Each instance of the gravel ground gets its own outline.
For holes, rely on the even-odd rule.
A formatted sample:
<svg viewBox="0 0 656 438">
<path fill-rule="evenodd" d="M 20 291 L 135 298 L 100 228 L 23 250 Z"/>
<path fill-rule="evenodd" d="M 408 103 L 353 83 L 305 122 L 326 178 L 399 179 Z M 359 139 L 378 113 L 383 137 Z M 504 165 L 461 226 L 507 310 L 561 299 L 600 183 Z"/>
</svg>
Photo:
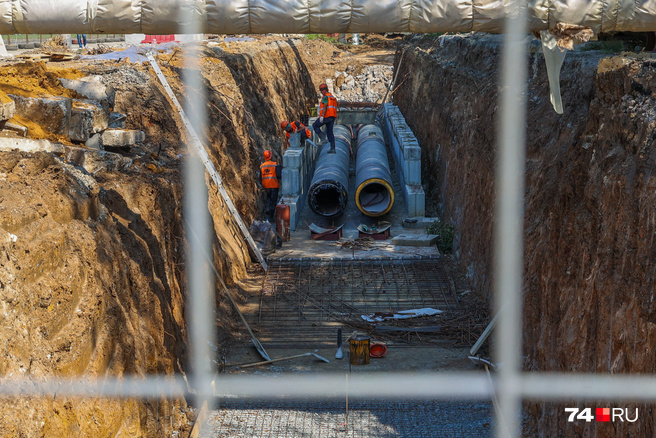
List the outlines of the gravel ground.
<svg viewBox="0 0 656 438">
<path fill-rule="evenodd" d="M 346 402 L 314 401 L 305 402 L 281 401 L 258 402 L 252 401 L 225 401 L 212 412 L 207 423 L 201 430 L 200 438 L 228 437 L 233 438 L 393 438 L 434 438 L 491 437 L 493 433 L 492 421 L 493 409 L 490 403 L 480 402 L 389 401 L 363 402 L 349 402 L 348 421 L 346 421 Z"/>
</svg>

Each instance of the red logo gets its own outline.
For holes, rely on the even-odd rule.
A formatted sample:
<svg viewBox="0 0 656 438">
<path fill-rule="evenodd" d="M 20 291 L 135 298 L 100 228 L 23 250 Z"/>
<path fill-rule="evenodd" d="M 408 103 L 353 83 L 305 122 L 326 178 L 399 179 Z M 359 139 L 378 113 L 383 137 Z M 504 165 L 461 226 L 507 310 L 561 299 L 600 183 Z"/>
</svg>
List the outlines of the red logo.
<svg viewBox="0 0 656 438">
<path fill-rule="evenodd" d="M 609 422 L 610 420 L 610 408 L 596 408 L 596 421 L 599 422 Z"/>
</svg>

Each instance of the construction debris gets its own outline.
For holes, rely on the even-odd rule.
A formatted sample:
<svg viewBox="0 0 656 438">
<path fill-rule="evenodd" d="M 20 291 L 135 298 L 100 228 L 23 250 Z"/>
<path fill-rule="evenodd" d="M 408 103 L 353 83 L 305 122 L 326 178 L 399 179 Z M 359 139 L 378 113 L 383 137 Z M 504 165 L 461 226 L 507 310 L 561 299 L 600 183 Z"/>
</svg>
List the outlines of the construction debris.
<svg viewBox="0 0 656 438">
<path fill-rule="evenodd" d="M 298 358 L 302 357 L 313 356 L 318 359 L 329 364 L 329 360 L 315 353 L 305 353 L 303 354 L 296 355 L 285 357 L 252 363 L 247 364 L 229 365 L 226 366 L 233 366 L 241 368 L 247 368 L 266 364 Z"/>
<path fill-rule="evenodd" d="M 336 243 L 336 245 L 344 249 L 361 250 L 369 250 L 374 242 L 375 242 L 373 238 L 369 237 L 363 237 Z"/>
<path fill-rule="evenodd" d="M 416 309 L 401 311 L 394 313 L 377 312 L 373 314 L 367 315 L 361 315 L 362 319 L 368 322 L 381 322 L 387 320 L 396 320 L 407 319 L 425 316 L 434 316 L 439 314 L 443 312 L 443 311 L 437 309 L 429 308 L 423 308 L 421 309 Z"/>
</svg>

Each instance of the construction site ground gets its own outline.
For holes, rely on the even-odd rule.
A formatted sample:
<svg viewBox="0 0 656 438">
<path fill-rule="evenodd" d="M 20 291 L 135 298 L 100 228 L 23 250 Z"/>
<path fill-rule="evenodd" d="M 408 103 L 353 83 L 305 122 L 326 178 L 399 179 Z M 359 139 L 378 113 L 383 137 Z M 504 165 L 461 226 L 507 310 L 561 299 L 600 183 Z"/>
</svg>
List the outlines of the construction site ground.
<svg viewBox="0 0 656 438">
<path fill-rule="evenodd" d="M 50 96 L 79 97 L 61 85 L 59 78 L 76 79 L 96 75 L 116 90 L 115 111 L 126 115 L 126 128 L 145 132 L 146 141 L 115 152 L 92 150 L 17 114 L 14 122 L 28 128 L 27 139 L 43 139 L 80 150 L 83 156 L 113 157 L 126 165 L 119 168 L 106 161 L 92 171 L 47 152 L 6 151 L 0 157 L 0 224 L 4 236 L 0 244 L 7 257 L 0 271 L 0 297 L 8 315 L 0 331 L 4 353 L 3 376 L 47 376 L 166 375 L 190 372 L 187 349 L 185 235 L 183 223 L 181 169 L 187 153 L 183 126 L 148 64 L 119 53 L 109 53 L 62 62 L 1 62 L 0 90 L 8 94 L 33 97 Z M 266 275 L 248 261 L 248 250 L 212 186 L 208 204 L 214 227 L 215 266 L 227 282 L 247 320 L 273 359 L 313 351 L 331 361 L 318 363 L 307 357 L 248 369 L 231 366 L 260 360 L 241 321 L 224 294 L 216 294 L 217 363 L 223 373 L 348 372 L 348 338 L 355 330 L 387 345 L 387 355 L 351 372 L 473 370 L 466 354 L 488 322 L 487 304 L 475 299 L 451 257 L 434 249 L 398 248 L 377 241 L 373 250 L 338 248 L 334 242 L 312 242 L 305 227 L 270 258 L 270 269 Z M 278 130 L 280 119 L 301 116 L 315 100 L 316 85 L 342 71 L 376 85 L 380 99 L 386 91 L 396 44 L 374 35 L 365 46 L 343 48 L 321 41 L 264 36 L 248 41 L 220 41 L 200 44 L 212 123 L 208 128 L 208 150 L 235 205 L 247 223 L 258 217 L 264 204 L 254 179 L 264 148 L 280 152 L 284 138 Z M 20 414 L 13 399 L 1 399 L 0 436 L 168 436 L 188 433 L 197 411 L 184 400 L 75 399 L 58 397 L 26 399 Z M 411 427 L 421 416 L 439 418 L 435 402 L 412 404 L 404 411 L 391 402 L 374 406 L 387 414 L 363 414 L 363 420 L 338 436 L 363 436 L 373 418 L 400 414 L 393 420 Z M 414 331 L 379 332 L 361 315 L 431 307 L 445 313 L 396 324 L 396 328 L 440 326 L 434 334 Z M 300 429 L 293 423 L 269 436 L 326 436 L 321 417 L 341 424 L 334 403 L 312 407 L 312 420 Z M 155 55 L 177 96 L 197 96 L 179 81 L 184 67 L 180 49 L 170 45 Z M 450 404 L 453 413 L 471 411 L 478 419 L 460 416 L 481 430 L 467 436 L 484 436 L 491 419 L 489 404 Z M 350 201 L 345 217 L 344 242 L 355 238 L 355 225 L 366 222 Z M 399 195 L 394 208 L 386 219 L 392 222 L 392 235 L 401 232 L 405 206 Z M 338 327 L 343 329 L 345 359 L 334 360 Z M 414 432 L 393 435 L 384 419 L 380 436 L 422 436 Z M 296 92 L 281 97 L 288 84 L 299 83 Z M 270 414 L 260 408 L 251 419 L 256 422 Z M 220 411 L 211 418 L 236 419 Z M 238 432 L 222 433 L 217 436 L 243 436 Z M 302 221 L 315 221 L 306 210 Z M 361 92 L 343 96 L 354 101 Z M 248 436 L 268 436 L 257 431 Z M 133 49 L 130 56 L 144 55 Z"/>
</svg>

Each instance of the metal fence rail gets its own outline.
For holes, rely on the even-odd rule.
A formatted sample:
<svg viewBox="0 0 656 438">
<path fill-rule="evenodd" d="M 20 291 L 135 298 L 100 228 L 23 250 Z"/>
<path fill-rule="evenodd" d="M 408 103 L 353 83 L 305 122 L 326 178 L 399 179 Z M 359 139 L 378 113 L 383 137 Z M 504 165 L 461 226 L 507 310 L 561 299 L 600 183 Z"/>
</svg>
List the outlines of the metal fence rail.
<svg viewBox="0 0 656 438">
<path fill-rule="evenodd" d="M 656 379 L 649 375 L 627 375 L 617 376 L 586 374 L 526 373 L 521 370 L 522 275 L 523 203 L 525 102 L 524 87 L 526 75 L 525 52 L 526 2 L 515 0 L 507 3 L 506 35 L 501 88 L 505 90 L 501 104 L 502 116 L 496 191 L 499 195 L 496 209 L 497 215 L 495 238 L 495 281 L 496 309 L 503 310 L 495 337 L 496 361 L 505 364 L 491 378 L 480 372 L 409 374 L 404 373 L 360 375 L 349 384 L 348 395 L 390 400 L 397 399 L 496 399 L 498 408 L 495 435 L 499 437 L 517 437 L 520 431 L 521 400 L 656 400 Z M 344 376 L 320 374 L 267 377 L 236 375 L 214 375 L 203 365 L 211 354 L 207 347 L 214 325 L 212 308 L 213 298 L 208 267 L 203 264 L 205 249 L 202 245 L 209 229 L 205 228 L 205 232 L 198 242 L 190 241 L 189 273 L 191 345 L 196 365 L 190 379 L 193 391 L 186 387 L 186 380 L 152 377 L 142 379 L 128 378 L 68 383 L 60 380 L 33 382 L 27 380 L 5 381 L 0 386 L 0 394 L 21 396 L 40 394 L 140 397 L 179 396 L 186 393 L 196 395 L 198 407 L 215 396 L 274 398 L 284 395 L 290 397 L 310 397 L 327 400 L 345 396 Z M 202 169 L 198 166 L 191 171 L 185 187 L 187 194 L 206 190 Z M 207 123 L 201 99 L 192 99 L 190 113 L 198 131 L 203 132 L 201 125 Z M 186 206 L 185 217 L 207 210 L 207 197 L 200 195 Z M 201 27 L 190 18 L 183 33 L 201 33 Z M 203 88 L 196 75 L 187 85 L 191 88 Z M 189 57 L 189 70 L 197 69 L 197 59 Z M 203 218 L 191 226 L 208 227 L 207 221 Z"/>
</svg>

